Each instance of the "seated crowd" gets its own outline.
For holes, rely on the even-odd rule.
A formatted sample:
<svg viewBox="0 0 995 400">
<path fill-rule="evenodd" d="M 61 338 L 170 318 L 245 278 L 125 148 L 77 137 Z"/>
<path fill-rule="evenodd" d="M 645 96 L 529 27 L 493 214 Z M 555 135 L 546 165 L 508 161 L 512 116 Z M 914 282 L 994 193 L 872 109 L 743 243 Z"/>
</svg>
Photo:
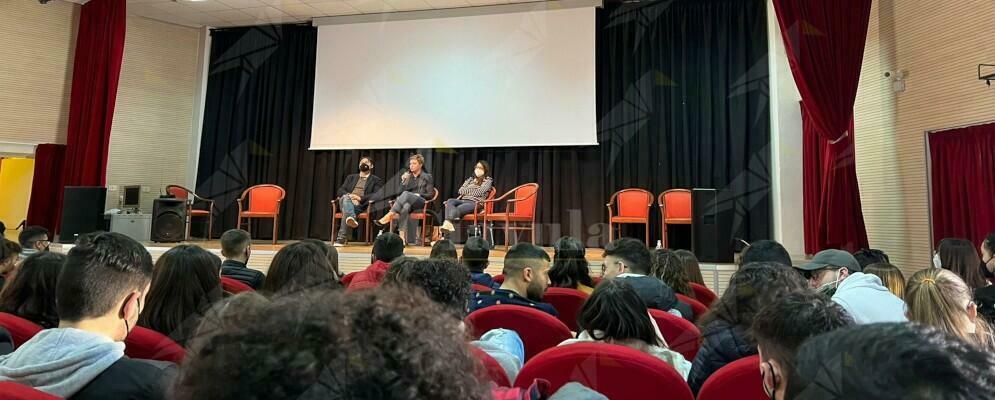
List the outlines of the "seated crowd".
<svg viewBox="0 0 995 400">
<path fill-rule="evenodd" d="M 246 266 L 252 253 L 249 233 L 231 229 L 221 237 L 221 258 L 199 246 L 179 245 L 168 250 L 154 262 L 145 247 L 124 235 L 100 232 L 82 236 L 65 255 L 49 251 L 48 231 L 27 226 L 18 243 L 6 240 L 0 245 L 0 312 L 36 324 L 41 330 L 22 343 L 15 343 L 0 323 L 0 382 L 10 381 L 64 398 L 223 399 L 331 398 L 342 399 L 606 399 L 605 395 L 579 381 L 553 387 L 543 379 L 521 381 L 530 365 L 528 334 L 506 327 L 477 332 L 471 313 L 501 305 L 549 319 L 570 315 L 575 331 L 549 345 L 551 349 L 583 349 L 582 343 L 621 348 L 640 355 L 687 382 L 684 390 L 697 395 L 716 372 L 739 359 L 756 356 L 756 383 L 772 399 L 995 399 L 995 340 L 991 324 L 995 314 L 995 233 L 980 245 L 981 254 L 965 239 L 945 239 L 939 247 L 936 268 L 922 269 L 907 280 L 882 251 L 864 249 L 855 253 L 827 249 L 796 265 L 780 243 L 761 239 L 738 254 L 738 266 L 720 296 L 709 299 L 697 257 L 687 250 L 648 249 L 642 241 L 623 237 L 605 245 L 600 273 L 594 275 L 582 242 L 567 236 L 555 241 L 552 257 L 542 247 L 520 242 L 504 253 L 502 275 L 489 275 L 491 244 L 474 235 L 460 249 L 450 240 L 436 241 L 428 258 L 407 257 L 403 238 L 388 232 L 375 237 L 370 266 L 345 276 L 340 271 L 336 248 L 313 238 L 286 245 L 275 254 L 266 274 Z M 181 364 L 127 357 L 125 339 L 141 328 L 160 333 L 187 351 Z M 667 320 L 698 327 L 701 347 L 688 357 L 665 333 Z M 545 296 L 549 287 L 575 292 L 586 300 L 569 314 Z M 239 294 L 226 292 L 225 280 L 236 280 L 253 289 Z M 508 381 L 498 385 L 487 362 L 491 361 Z M 703 314 L 692 311 L 697 303 L 711 304 Z"/>
</svg>

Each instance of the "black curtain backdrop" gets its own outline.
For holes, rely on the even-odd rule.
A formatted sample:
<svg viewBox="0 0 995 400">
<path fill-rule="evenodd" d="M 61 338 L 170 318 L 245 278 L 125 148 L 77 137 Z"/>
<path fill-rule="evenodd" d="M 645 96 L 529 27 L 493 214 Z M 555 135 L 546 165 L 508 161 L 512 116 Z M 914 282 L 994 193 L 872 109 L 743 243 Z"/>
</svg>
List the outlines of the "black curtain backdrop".
<svg viewBox="0 0 995 400">
<path fill-rule="evenodd" d="M 607 239 L 605 200 L 617 189 L 639 186 L 655 193 L 677 187 L 712 187 L 722 190 L 722 206 L 735 209 L 734 233 L 750 240 L 770 237 L 769 156 L 765 6 L 764 1 L 696 1 L 686 0 L 609 6 L 598 13 L 598 82 L 599 146 L 343 151 L 309 151 L 317 29 L 308 26 L 290 25 L 214 30 L 197 187 L 198 194 L 215 199 L 220 212 L 214 235 L 235 226 L 235 200 L 248 185 L 273 182 L 287 189 L 280 230 L 282 239 L 330 238 L 330 201 L 343 177 L 356 171 L 361 155 L 373 156 L 376 174 L 388 180 L 388 192 L 392 191 L 409 154 L 417 152 L 426 156 L 426 169 L 434 175 L 441 201 L 453 195 L 479 158 L 490 162 L 498 191 L 506 191 L 521 183 L 536 182 L 541 185 L 538 204 L 539 242 L 547 245 L 562 235 L 578 236 L 590 247 L 602 247 Z M 254 232 L 267 239 L 268 221 Z M 659 239 L 657 223 L 652 223 L 653 241 Z M 654 206 L 653 221 L 660 219 Z"/>
</svg>

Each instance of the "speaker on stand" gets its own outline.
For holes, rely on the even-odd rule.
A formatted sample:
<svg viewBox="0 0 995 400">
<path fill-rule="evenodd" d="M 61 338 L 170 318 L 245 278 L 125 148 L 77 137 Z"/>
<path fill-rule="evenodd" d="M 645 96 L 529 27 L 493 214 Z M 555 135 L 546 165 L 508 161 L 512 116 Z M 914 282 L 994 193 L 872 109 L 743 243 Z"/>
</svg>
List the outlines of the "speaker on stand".
<svg viewBox="0 0 995 400">
<path fill-rule="evenodd" d="M 179 242 L 185 239 L 187 212 L 186 201 L 181 199 L 169 198 L 158 198 L 153 201 L 153 209 L 151 235 L 152 242 Z"/>
</svg>

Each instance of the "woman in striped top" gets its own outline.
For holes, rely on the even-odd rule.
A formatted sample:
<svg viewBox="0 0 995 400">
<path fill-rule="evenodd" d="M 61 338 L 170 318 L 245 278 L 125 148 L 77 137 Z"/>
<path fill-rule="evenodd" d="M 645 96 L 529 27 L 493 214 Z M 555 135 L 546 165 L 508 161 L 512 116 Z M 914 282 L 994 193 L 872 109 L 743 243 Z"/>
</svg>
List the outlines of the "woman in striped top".
<svg viewBox="0 0 995 400">
<path fill-rule="evenodd" d="M 482 201 L 486 199 L 493 185 L 493 181 L 489 174 L 489 164 L 485 161 L 481 160 L 476 163 L 474 171 L 474 176 L 469 178 L 463 183 L 458 192 L 458 197 L 445 201 L 445 220 L 440 229 L 445 232 L 451 232 L 455 230 L 453 221 L 459 221 L 463 216 L 474 212 L 476 202 Z"/>
</svg>

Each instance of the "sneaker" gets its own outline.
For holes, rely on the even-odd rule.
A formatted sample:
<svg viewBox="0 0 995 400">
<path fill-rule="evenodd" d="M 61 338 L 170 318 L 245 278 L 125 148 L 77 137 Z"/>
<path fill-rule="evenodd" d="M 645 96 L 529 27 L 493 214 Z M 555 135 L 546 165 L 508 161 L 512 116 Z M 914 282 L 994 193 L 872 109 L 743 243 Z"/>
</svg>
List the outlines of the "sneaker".
<svg viewBox="0 0 995 400">
<path fill-rule="evenodd" d="M 343 247 L 346 245 L 346 241 L 347 240 L 339 238 L 341 239 L 338 239 L 334 242 L 333 247 Z"/>
<path fill-rule="evenodd" d="M 441 225 L 440 230 L 452 232 L 455 231 L 454 225 L 453 225 L 451 221 L 447 220 Z"/>
<path fill-rule="evenodd" d="M 349 217 L 346 219 L 346 223 L 349 227 L 354 229 L 358 227 L 359 225 L 358 221 L 353 217 Z"/>
</svg>

